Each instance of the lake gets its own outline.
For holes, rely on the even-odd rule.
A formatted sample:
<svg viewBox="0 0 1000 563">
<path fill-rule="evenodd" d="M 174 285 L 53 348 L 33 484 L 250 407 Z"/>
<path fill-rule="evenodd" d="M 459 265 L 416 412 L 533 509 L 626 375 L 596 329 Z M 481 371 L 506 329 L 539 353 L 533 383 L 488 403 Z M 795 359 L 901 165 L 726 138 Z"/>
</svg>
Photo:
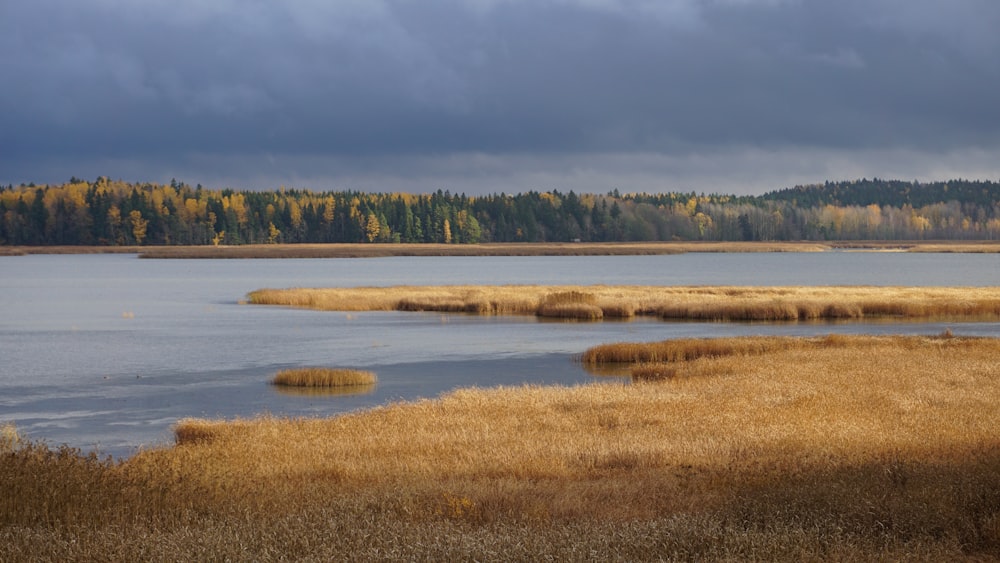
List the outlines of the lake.
<svg viewBox="0 0 1000 563">
<path fill-rule="evenodd" d="M 571 385 L 610 379 L 589 374 L 573 358 L 591 345 L 624 340 L 647 341 L 681 337 L 768 334 L 882 333 L 937 334 L 949 327 L 956 335 L 1000 336 L 1000 323 L 704 323 L 645 321 L 590 323 L 540 321 L 532 317 L 483 317 L 429 313 L 346 313 L 306 311 L 239 304 L 249 291 L 265 287 L 308 287 L 461 284 L 810 285 L 993 286 L 1000 280 L 1000 256 L 988 254 L 830 253 L 690 254 L 662 256 L 534 257 L 447 257 L 286 260 L 149 260 L 130 255 L 36 255 L 0 258 L 0 422 L 14 422 L 20 435 L 121 457 L 146 447 L 171 443 L 171 425 L 183 417 L 324 416 L 398 401 L 431 398 L 456 387 L 537 384 Z M 266 382 L 279 369 L 301 366 L 357 367 L 376 371 L 380 382 L 372 391 L 357 395 L 299 395 L 280 392 Z"/>
</svg>

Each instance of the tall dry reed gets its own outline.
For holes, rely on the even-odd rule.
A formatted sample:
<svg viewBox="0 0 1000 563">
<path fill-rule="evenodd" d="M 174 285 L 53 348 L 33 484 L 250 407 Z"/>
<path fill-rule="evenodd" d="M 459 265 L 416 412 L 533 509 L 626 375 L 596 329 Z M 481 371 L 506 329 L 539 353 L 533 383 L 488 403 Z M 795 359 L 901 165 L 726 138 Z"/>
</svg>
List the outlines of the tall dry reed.
<svg viewBox="0 0 1000 563">
<path fill-rule="evenodd" d="M 806 242 L 694 242 L 559 243 L 548 243 L 435 244 L 431 243 L 369 244 L 338 243 L 332 244 L 268 244 L 225 246 L 176 246 L 142 247 L 140 257 L 147 258 L 349 258 L 407 256 L 580 256 L 623 255 L 665 255 L 696 252 L 819 252 L 831 249 L 831 245 Z M 88 247 L 97 249 L 114 247 Z"/>
<path fill-rule="evenodd" d="M 367 386 L 375 384 L 377 380 L 376 375 L 372 372 L 364 370 L 314 367 L 281 370 L 272 378 L 272 384 L 280 386 L 297 387 L 332 387 Z"/>
<path fill-rule="evenodd" d="M 454 244 L 360 244 L 350 243 L 316 244 L 309 243 L 275 244 L 135 247 L 101 246 L 0 246 L 0 255 L 15 256 L 30 254 L 63 254 L 138 253 L 141 258 L 166 259 L 212 259 L 243 258 L 266 259 L 295 258 L 350 258 L 408 256 L 587 256 L 610 255 L 663 255 L 689 253 L 821 252 L 837 249 L 878 252 L 887 251 L 949 253 L 999 253 L 1000 245 L 997 241 L 830 241 L 825 243 L 803 242 L 655 242 L 609 243 L 522 243 Z"/>
<path fill-rule="evenodd" d="M 0 559 L 134 560 L 139 559 L 401 559 L 804 560 L 989 560 L 1000 556 L 1000 361 L 1000 342 L 994 339 L 840 336 L 789 346 L 790 340 L 726 348 L 752 351 L 713 355 L 692 341 L 674 364 L 686 375 L 646 385 L 594 384 L 576 387 L 535 387 L 457 390 L 438 399 L 395 404 L 327 419 L 187 420 L 177 426 L 179 445 L 145 451 L 118 463 L 22 442 L 0 458 Z"/>
<path fill-rule="evenodd" d="M 706 357 L 717 357 L 737 355 L 762 355 L 774 352 L 798 349 L 829 348 L 844 347 L 853 342 L 849 337 L 838 335 L 829 335 L 820 337 L 753 336 L 709 339 L 704 338 L 672 339 L 657 342 L 617 343 L 594 346 L 586 350 L 581 357 L 584 364 L 684 362 Z"/>
<path fill-rule="evenodd" d="M 597 320 L 601 318 L 630 318 L 635 316 L 714 321 L 804 321 L 825 319 L 922 318 L 993 320 L 1000 318 L 1000 287 L 884 287 L 852 286 L 822 287 L 729 287 L 573 286 L 506 285 L 502 286 L 411 286 L 311 289 L 261 289 L 248 294 L 249 303 L 344 311 L 424 311 L 487 314 L 522 314 Z"/>
<path fill-rule="evenodd" d="M 536 309 L 536 316 L 550 318 L 567 318 L 585 320 L 601 320 L 604 315 L 602 308 L 598 306 L 596 296 L 588 292 L 573 290 L 569 291 L 558 291 L 542 296 Z"/>
</svg>

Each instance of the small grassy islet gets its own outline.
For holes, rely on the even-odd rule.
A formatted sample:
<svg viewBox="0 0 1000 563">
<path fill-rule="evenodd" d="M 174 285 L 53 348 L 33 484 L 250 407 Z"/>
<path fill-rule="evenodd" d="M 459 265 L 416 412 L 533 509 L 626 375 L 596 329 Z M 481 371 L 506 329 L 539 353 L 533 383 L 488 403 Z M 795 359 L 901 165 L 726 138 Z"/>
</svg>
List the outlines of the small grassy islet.
<svg viewBox="0 0 1000 563">
<path fill-rule="evenodd" d="M 691 286 L 519 285 L 457 285 L 453 286 L 404 286 L 380 287 L 259 289 L 246 296 L 249 303 L 337 311 L 421 311 L 463 313 L 486 315 L 527 315 L 584 320 L 594 320 L 640 316 L 672 320 L 727 321 L 780 321 L 851 320 L 877 318 L 916 319 L 994 320 L 1000 317 L 1000 287 L 788 286 L 784 287 Z"/>
<path fill-rule="evenodd" d="M 370 371 L 354 369 L 315 367 L 280 370 L 272 379 L 271 384 L 278 386 L 308 388 L 330 388 L 374 385 L 377 381 L 377 376 Z"/>
</svg>

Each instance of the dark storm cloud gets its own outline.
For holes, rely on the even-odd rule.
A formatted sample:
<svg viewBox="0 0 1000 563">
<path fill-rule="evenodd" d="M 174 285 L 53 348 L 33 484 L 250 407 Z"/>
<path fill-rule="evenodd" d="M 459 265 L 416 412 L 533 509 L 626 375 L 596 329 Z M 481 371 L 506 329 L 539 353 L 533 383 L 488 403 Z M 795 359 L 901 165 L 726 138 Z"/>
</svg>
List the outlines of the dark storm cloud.
<svg viewBox="0 0 1000 563">
<path fill-rule="evenodd" d="M 441 186 L 468 190 L 559 188 L 730 189 L 778 188 L 794 182 L 891 173 L 907 178 L 945 173 L 998 175 L 1000 63 L 999 4 L 991 0 L 922 1 L 918 0 L 554 0 L 350 1 L 338 2 L 51 0 L 0 5 L 0 181 L 63 181 L 69 176 L 106 174 L 144 180 L 181 179 L 261 187 L 271 183 L 326 183 L 320 186 L 426 190 Z"/>
</svg>

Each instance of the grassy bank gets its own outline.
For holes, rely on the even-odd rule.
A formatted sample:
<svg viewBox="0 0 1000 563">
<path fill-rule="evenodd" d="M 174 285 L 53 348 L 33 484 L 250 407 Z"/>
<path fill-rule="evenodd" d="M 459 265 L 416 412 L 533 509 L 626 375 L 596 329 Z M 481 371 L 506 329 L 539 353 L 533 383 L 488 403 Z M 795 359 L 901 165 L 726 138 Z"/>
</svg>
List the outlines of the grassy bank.
<svg viewBox="0 0 1000 563">
<path fill-rule="evenodd" d="M 126 247 L 104 246 L 0 246 L 0 255 L 127 253 L 137 253 L 144 258 L 170 259 L 281 258 L 346 258 L 412 256 L 585 256 L 608 255 L 665 255 L 695 252 L 730 253 L 757 252 L 819 252 L 835 250 L 961 253 L 1000 253 L 1000 241 L 829 241 L 824 243 L 812 242 L 647 242 L 625 243 L 527 243 L 447 244 L 295 244 L 220 246 L 130 246 Z"/>
<path fill-rule="evenodd" d="M 184 420 L 177 426 L 178 445 L 144 452 L 120 463 L 19 442 L 8 433 L 0 443 L 0 559 L 326 559 L 600 560 L 700 559 L 705 560 L 946 560 L 1000 557 L 1000 380 L 997 376 L 1000 341 L 953 338 L 889 337 L 836 337 L 764 343 L 764 356 L 742 349 L 715 357 L 698 352 L 679 353 L 676 367 L 686 375 L 650 385 L 592 384 L 579 387 L 526 387 L 455 391 L 439 399 L 399 404 L 323 420 L 264 418 L 234 421 Z M 691 340 L 682 346 L 699 351 L 705 342 Z"/>
<path fill-rule="evenodd" d="M 178 247 L 157 247 L 144 250 L 140 256 L 147 258 L 347 258 L 413 256 L 562 256 L 665 255 L 689 252 L 816 252 L 830 249 L 825 245 L 814 243 L 740 243 L 688 243 L 641 242 L 637 243 L 522 243 L 448 244 L 427 243 L 415 244 L 302 244 Z"/>
<path fill-rule="evenodd" d="M 944 319 L 995 319 L 1000 317 L 1000 287 L 974 288 L 868 287 L 849 286 L 835 287 L 663 287 L 641 286 L 532 286 L 400 286 L 390 287 L 262 289 L 250 293 L 247 298 L 250 303 L 339 311 L 421 311 L 532 315 L 590 320 L 644 316 L 672 319 L 720 321 L 786 321 L 828 319 L 856 319 L 886 317 L 924 319 L 936 317 Z"/>
<path fill-rule="evenodd" d="M 39 254 L 73 255 L 84 254 L 129 254 L 138 253 L 146 248 L 137 246 L 6 246 L 0 245 L 0 256 L 21 256 Z"/>
</svg>

